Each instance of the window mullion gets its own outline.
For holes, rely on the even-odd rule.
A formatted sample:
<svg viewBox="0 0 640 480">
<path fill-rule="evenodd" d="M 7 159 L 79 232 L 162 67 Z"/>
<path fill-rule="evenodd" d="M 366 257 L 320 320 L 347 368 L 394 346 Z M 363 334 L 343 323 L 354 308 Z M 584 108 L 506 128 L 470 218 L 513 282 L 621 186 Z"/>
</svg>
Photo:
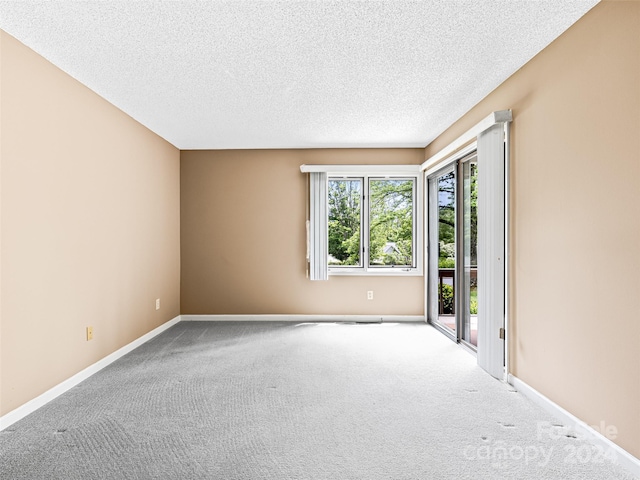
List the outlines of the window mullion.
<svg viewBox="0 0 640 480">
<path fill-rule="evenodd" d="M 370 248 L 369 241 L 370 237 L 369 233 L 369 198 L 370 200 L 369 191 L 369 177 L 365 175 L 363 178 L 363 188 L 364 196 L 362 204 L 362 212 L 361 216 L 362 230 L 363 259 L 363 267 L 367 272 L 369 269 Z"/>
</svg>

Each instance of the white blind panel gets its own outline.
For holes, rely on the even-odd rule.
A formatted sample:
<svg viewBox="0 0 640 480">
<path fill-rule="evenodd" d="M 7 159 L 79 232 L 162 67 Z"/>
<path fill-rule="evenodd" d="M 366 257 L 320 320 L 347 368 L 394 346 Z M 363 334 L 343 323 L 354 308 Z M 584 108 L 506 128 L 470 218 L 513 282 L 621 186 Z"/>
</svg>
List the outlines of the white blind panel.
<svg viewBox="0 0 640 480">
<path fill-rule="evenodd" d="M 309 235 L 309 274 L 310 280 L 328 280 L 328 239 L 327 210 L 328 206 L 327 187 L 327 172 L 310 172 L 310 212 Z"/>
<path fill-rule="evenodd" d="M 494 377 L 502 379 L 504 372 L 504 340 L 500 338 L 500 328 L 504 328 L 505 302 L 505 244 L 504 240 L 505 184 L 505 158 L 504 125 L 500 122 L 478 135 L 477 145 L 478 163 L 478 333 L 477 359 L 478 364 Z"/>
</svg>

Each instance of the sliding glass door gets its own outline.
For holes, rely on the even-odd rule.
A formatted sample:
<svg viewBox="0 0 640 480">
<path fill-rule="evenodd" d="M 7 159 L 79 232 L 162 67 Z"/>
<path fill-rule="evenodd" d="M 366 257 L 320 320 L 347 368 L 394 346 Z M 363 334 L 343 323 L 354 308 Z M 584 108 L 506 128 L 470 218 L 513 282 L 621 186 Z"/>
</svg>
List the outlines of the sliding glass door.
<svg viewBox="0 0 640 480">
<path fill-rule="evenodd" d="M 461 317 L 460 322 L 461 326 L 460 339 L 477 348 L 478 310 L 478 304 L 477 275 L 478 271 L 477 238 L 477 175 L 478 171 L 477 158 L 474 154 L 459 163 L 461 193 L 461 249 L 461 276 L 459 301 Z"/>
<path fill-rule="evenodd" d="M 431 177 L 428 182 L 429 196 L 429 224 L 428 291 L 429 321 L 442 328 L 444 332 L 454 337 L 457 336 L 458 324 L 456 317 L 455 286 L 456 256 L 457 251 L 456 244 L 457 217 L 456 212 L 456 172 L 453 165 Z"/>
<path fill-rule="evenodd" d="M 427 304 L 428 320 L 445 333 L 457 341 L 463 342 L 472 348 L 477 347 L 477 269 L 477 158 L 474 152 L 428 177 L 428 237 L 429 235 L 427 286 Z"/>
</svg>

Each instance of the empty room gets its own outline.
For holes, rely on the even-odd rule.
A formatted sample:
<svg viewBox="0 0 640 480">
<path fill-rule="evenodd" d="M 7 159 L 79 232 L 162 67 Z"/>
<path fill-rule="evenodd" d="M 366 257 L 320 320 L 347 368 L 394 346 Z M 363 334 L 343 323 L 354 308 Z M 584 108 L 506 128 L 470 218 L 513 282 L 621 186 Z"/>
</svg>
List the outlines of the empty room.
<svg viewBox="0 0 640 480">
<path fill-rule="evenodd" d="M 640 239 L 640 0 L 241 1 L 0 1 L 0 479 L 640 479 Z"/>
</svg>

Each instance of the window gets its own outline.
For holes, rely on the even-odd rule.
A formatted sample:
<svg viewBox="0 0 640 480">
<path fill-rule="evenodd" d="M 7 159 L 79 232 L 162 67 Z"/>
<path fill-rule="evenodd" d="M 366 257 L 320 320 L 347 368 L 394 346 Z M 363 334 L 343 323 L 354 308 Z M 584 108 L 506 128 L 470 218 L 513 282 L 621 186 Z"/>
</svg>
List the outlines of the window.
<svg viewBox="0 0 640 480">
<path fill-rule="evenodd" d="M 363 196 L 363 179 L 341 179 L 329 178 L 328 185 L 328 267 L 336 266 L 361 267 L 362 236 L 362 224 L 361 207 Z"/>
<path fill-rule="evenodd" d="M 371 178 L 369 184 L 369 267 L 397 267 L 414 268 L 415 264 L 413 259 L 414 243 L 414 227 L 415 179 L 387 179 Z"/>
<path fill-rule="evenodd" d="M 424 201 L 422 195 L 424 177 L 419 165 L 301 165 L 301 172 L 309 174 L 309 196 L 307 228 L 307 258 L 309 266 L 308 272 L 310 280 L 328 280 L 330 275 L 422 275 L 422 209 Z"/>
<path fill-rule="evenodd" d="M 386 177 L 364 175 L 359 177 L 342 177 L 328 176 L 328 265 L 330 273 L 335 274 L 356 273 L 386 273 L 417 272 L 416 249 L 417 238 L 416 215 L 417 177 Z"/>
</svg>

